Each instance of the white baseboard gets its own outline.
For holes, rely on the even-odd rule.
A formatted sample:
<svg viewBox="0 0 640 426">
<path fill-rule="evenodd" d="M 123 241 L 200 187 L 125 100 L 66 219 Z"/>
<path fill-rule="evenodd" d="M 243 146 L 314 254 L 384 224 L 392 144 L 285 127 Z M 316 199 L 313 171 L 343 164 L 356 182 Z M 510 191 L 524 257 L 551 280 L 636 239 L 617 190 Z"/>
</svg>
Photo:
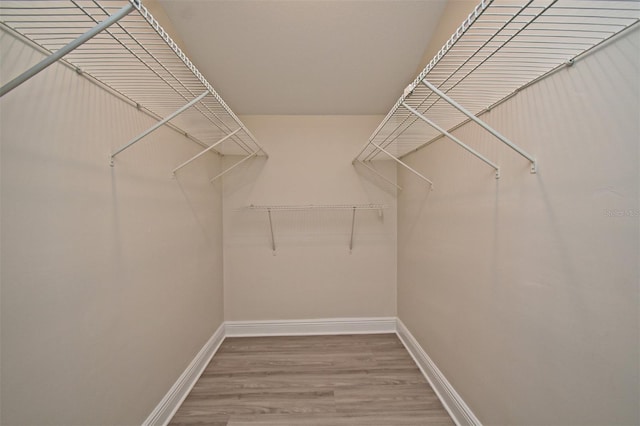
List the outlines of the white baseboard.
<svg viewBox="0 0 640 426">
<path fill-rule="evenodd" d="M 197 381 L 225 338 L 225 326 L 223 322 L 199 352 L 156 407 L 141 426 L 162 426 L 167 425 Z"/>
<path fill-rule="evenodd" d="M 225 321 L 226 337 L 273 336 L 315 335 L 395 333 L 396 329 L 396 317 L 376 317 L 374 318 L 344 318 L 322 319 L 296 320 L 250 321 Z"/>
<path fill-rule="evenodd" d="M 455 422 L 458 426 L 475 425 L 481 426 L 481 423 L 442 373 L 402 322 L 400 319 L 397 319 L 397 326 L 396 333 L 424 375 Z"/>
</svg>

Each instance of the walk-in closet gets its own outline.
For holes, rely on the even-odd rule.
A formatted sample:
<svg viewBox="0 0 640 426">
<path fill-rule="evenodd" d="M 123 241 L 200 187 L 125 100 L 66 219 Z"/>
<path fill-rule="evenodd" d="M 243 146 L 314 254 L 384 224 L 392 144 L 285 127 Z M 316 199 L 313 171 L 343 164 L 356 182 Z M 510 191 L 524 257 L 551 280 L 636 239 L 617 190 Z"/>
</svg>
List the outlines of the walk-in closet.
<svg viewBox="0 0 640 426">
<path fill-rule="evenodd" d="M 640 0 L 0 0 L 0 424 L 10 426 L 55 425 L 383 426 L 468 425 L 639 425 L 640 417 Z"/>
</svg>

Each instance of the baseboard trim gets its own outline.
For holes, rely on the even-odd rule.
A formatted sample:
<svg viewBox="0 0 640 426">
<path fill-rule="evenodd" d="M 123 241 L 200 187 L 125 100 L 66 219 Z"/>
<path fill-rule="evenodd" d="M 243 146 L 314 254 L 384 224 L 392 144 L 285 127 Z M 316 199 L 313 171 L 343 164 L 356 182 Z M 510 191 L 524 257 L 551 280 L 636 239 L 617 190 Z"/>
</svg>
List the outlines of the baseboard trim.
<svg viewBox="0 0 640 426">
<path fill-rule="evenodd" d="M 225 325 L 223 322 L 187 367 L 160 402 L 143 423 L 142 426 L 164 426 L 168 424 L 207 366 L 225 338 Z"/>
<path fill-rule="evenodd" d="M 400 319 L 397 319 L 396 333 L 412 357 L 454 421 L 459 426 L 481 426 L 481 423 L 468 406 L 420 345 Z"/>
<path fill-rule="evenodd" d="M 225 321 L 226 336 L 231 337 L 276 336 L 351 334 L 367 334 L 396 333 L 396 317 L 376 317 L 374 318 L 342 318 L 320 319 L 294 320 L 252 321 Z"/>
</svg>

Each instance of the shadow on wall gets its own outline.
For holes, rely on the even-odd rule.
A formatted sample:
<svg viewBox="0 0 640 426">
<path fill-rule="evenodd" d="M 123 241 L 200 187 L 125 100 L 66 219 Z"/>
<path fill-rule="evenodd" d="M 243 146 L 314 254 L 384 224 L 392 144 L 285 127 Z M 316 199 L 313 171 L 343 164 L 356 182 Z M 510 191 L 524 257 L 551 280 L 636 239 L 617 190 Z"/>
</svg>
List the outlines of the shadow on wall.
<svg viewBox="0 0 640 426">
<path fill-rule="evenodd" d="M 176 182 L 183 196 L 186 203 L 191 211 L 194 219 L 202 231 L 202 234 L 207 240 L 208 245 L 213 246 L 220 243 L 215 239 L 219 237 L 219 232 L 213 232 L 206 219 L 212 216 L 202 209 L 198 209 L 198 206 L 194 200 L 194 197 L 190 197 L 189 193 L 189 189 L 193 190 L 192 186 L 182 184 L 180 177 L 176 177 Z M 202 188 L 201 191 L 209 190 L 213 192 L 217 193 L 216 198 L 221 199 L 221 188 L 217 184 L 207 183 L 202 186 L 206 186 L 206 188 Z M 195 197 L 195 201 L 199 198 Z"/>
<path fill-rule="evenodd" d="M 398 173 L 404 190 L 399 195 L 399 314 L 444 374 L 483 422 L 501 424 L 536 423 L 637 424 L 638 366 L 638 285 L 640 242 L 639 203 L 640 171 L 638 153 L 640 94 L 638 77 L 639 26 L 625 35 L 529 87 L 481 117 L 493 127 L 538 158 L 538 174 L 529 174 L 527 162 L 499 142 L 479 134 L 474 126 L 462 126 L 455 134 L 501 166 L 501 178 L 495 183 L 478 162 L 458 161 L 468 155 L 443 138 L 406 158 L 436 182 L 433 194 L 426 193 L 405 170 Z M 486 140 L 492 147 L 480 146 Z"/>
<path fill-rule="evenodd" d="M 247 193 L 251 193 L 263 170 L 268 160 L 266 156 L 258 156 L 247 161 L 221 178 L 218 179 L 216 185 L 222 187 L 226 197 L 240 191 L 247 191 Z M 222 165 L 223 169 L 227 169 L 242 160 L 243 156 L 233 155 L 228 155 L 223 157 Z"/>
<path fill-rule="evenodd" d="M 405 246 L 401 242 L 409 242 L 411 235 L 415 235 L 416 228 L 421 222 L 420 218 L 429 216 L 429 198 L 433 191 L 429 185 L 417 179 L 412 184 L 408 184 L 407 180 L 403 180 L 404 187 L 402 192 L 404 196 L 403 205 L 402 209 L 398 209 L 398 223 L 404 223 L 404 226 L 398 228 L 398 240 L 400 244 L 399 251 Z M 423 238 L 429 238 L 428 232 Z M 408 178 L 413 180 L 413 177 Z"/>
<path fill-rule="evenodd" d="M 396 183 L 396 170 L 395 165 L 390 161 L 363 164 L 357 160 L 354 164 L 355 169 L 361 179 L 374 185 L 379 189 L 394 197 L 400 189 Z M 372 199 L 372 191 L 367 191 L 370 200 L 375 203 Z M 368 186 L 363 184 L 363 189 L 367 190 Z M 376 169 L 376 164 L 381 170 Z M 388 173 L 390 169 L 392 173 Z M 389 176 L 385 175 L 386 172 Z"/>
<path fill-rule="evenodd" d="M 2 424 L 89 424 L 100 418 L 105 424 L 140 424 L 222 320 L 221 196 L 207 180 L 210 163 L 195 165 L 175 183 L 170 172 L 180 160 L 196 154 L 202 148 L 165 126 L 117 157 L 114 168 L 108 164 L 112 150 L 157 122 L 58 62 L 1 98 L 2 224 Z M 43 56 L 1 31 L 2 78 L 19 74 Z"/>
</svg>

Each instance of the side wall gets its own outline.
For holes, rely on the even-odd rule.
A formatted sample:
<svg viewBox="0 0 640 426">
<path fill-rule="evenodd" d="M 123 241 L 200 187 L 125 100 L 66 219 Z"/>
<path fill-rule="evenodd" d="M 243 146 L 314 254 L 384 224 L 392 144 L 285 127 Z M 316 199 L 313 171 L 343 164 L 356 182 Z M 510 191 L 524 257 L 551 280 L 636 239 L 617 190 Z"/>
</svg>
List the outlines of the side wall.
<svg viewBox="0 0 640 426">
<path fill-rule="evenodd" d="M 399 170 L 400 193 L 398 212 L 398 315 L 483 424 L 639 424 L 639 256 L 640 228 L 639 205 L 640 29 L 636 29 L 528 89 L 481 117 L 539 159 L 539 173 L 531 176 L 527 162 L 472 123 L 455 132 L 460 138 L 502 165 L 502 178 L 495 180 L 493 170 L 444 138 L 405 158 L 409 163 L 432 179 L 437 187 L 432 192 L 405 170 Z"/>
<path fill-rule="evenodd" d="M 254 160 L 244 168 L 243 173 L 233 173 L 224 179 L 225 277 L 225 319 L 230 320 L 268 320 L 396 316 L 396 215 L 395 188 L 364 169 L 352 167 L 350 160 L 382 119 L 378 116 L 246 116 L 243 120 L 271 155 L 266 162 L 261 159 Z M 303 205 L 354 204 L 380 203 L 388 205 L 381 216 L 375 211 L 358 211 L 355 222 L 353 252 L 349 253 L 352 212 L 316 210 L 297 212 L 272 212 L 276 252 L 272 252 L 268 213 L 245 210 L 248 205 Z M 379 170 L 395 180 L 395 165 L 385 164 Z"/>
<path fill-rule="evenodd" d="M 2 424 L 135 425 L 144 420 L 223 320 L 221 187 L 209 184 L 208 178 L 218 172 L 221 160 L 213 155 L 203 157 L 172 180 L 170 170 L 202 148 L 169 129 L 162 128 L 116 158 L 116 167 L 109 167 L 109 154 L 155 121 L 58 63 L 1 98 L 1 323 Z M 40 54 L 8 34 L 1 33 L 2 81 L 8 80 L 41 58 Z"/>
</svg>

